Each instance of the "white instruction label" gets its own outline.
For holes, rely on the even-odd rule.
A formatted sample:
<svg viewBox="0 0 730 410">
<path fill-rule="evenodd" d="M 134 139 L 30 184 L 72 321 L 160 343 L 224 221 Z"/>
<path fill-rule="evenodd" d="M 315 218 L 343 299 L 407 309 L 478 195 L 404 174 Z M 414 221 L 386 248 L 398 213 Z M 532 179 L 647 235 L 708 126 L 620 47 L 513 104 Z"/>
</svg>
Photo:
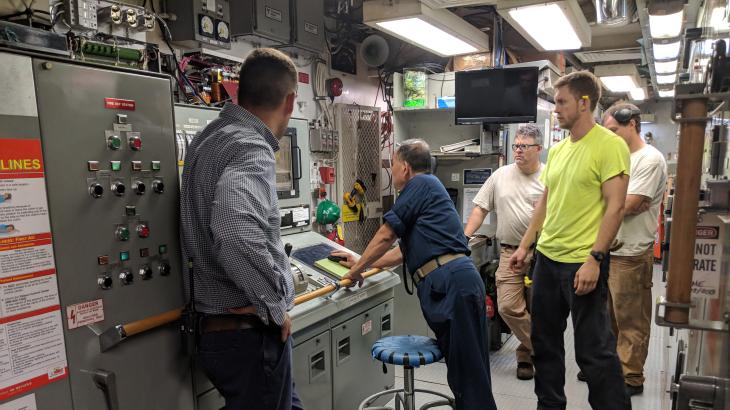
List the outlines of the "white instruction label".
<svg viewBox="0 0 730 410">
<path fill-rule="evenodd" d="M 371 332 L 372 330 L 372 320 L 369 320 L 367 321 L 361 325 L 361 335 L 363 335 L 363 336 Z"/>
<path fill-rule="evenodd" d="M 36 401 L 35 394 L 32 394 L 25 396 L 7 403 L 1 404 L 0 406 L 0 410 L 37 410 L 37 406 Z"/>
<path fill-rule="evenodd" d="M 67 306 L 66 310 L 66 314 L 69 330 L 95 323 L 100 322 L 104 320 L 104 316 L 103 301 L 100 299 L 91 301 Z"/>
</svg>

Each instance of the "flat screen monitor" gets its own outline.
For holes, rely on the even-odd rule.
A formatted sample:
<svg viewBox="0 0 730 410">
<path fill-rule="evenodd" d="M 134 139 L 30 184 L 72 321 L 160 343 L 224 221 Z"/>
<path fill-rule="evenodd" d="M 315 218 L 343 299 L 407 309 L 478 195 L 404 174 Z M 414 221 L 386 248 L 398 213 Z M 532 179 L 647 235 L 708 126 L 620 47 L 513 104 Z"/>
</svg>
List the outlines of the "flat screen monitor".
<svg viewBox="0 0 730 410">
<path fill-rule="evenodd" d="M 455 115 L 457 124 L 500 123 L 523 123 L 536 121 L 537 107 L 538 77 L 539 71 L 537 67 L 521 67 L 517 68 L 498 68 L 474 71 L 457 72 L 455 76 Z"/>
</svg>

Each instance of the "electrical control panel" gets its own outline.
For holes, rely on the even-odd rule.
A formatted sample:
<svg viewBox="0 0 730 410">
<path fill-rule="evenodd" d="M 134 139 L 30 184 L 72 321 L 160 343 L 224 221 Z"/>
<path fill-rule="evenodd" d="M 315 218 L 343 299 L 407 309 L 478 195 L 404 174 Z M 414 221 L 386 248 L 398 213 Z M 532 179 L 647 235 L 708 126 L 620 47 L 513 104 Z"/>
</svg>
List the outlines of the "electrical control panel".
<svg viewBox="0 0 730 410">
<path fill-rule="evenodd" d="M 291 16 L 289 0 L 236 0 L 231 3 L 231 14 L 233 18 L 231 22 L 232 36 L 237 37 L 243 37 L 259 43 L 263 39 L 269 40 L 279 44 L 289 44 L 291 35 Z M 310 2 L 307 1 L 307 8 Z"/>
<path fill-rule="evenodd" d="M 57 293 L 58 323 L 50 329 L 37 320 L 22 324 L 32 331 L 45 336 L 29 338 L 23 343 L 42 341 L 58 332 L 59 337 L 37 346 L 38 361 L 51 346 L 60 346 L 68 367 L 57 366 L 48 371 L 49 384 L 32 385 L 38 409 L 194 409 L 189 360 L 181 351 L 179 334 L 175 326 L 163 326 L 124 340 L 117 326 L 140 321 L 183 306 L 181 253 L 179 247 L 178 187 L 170 78 L 165 76 L 144 75 L 140 72 L 102 69 L 97 67 L 42 58 L 20 57 L 0 53 L 0 67 L 30 73 L 21 80 L 3 74 L 0 83 L 0 94 L 7 102 L 16 97 L 19 106 L 28 106 L 14 118 L 7 116 L 8 110 L 0 110 L 0 145 L 4 138 L 35 138 L 38 153 L 29 149 L 27 156 L 42 155 L 36 167 L 29 161 L 29 167 L 41 169 L 39 185 L 23 179 L 13 186 L 15 194 L 3 210 L 27 211 L 12 218 L 19 233 L 41 238 L 36 232 L 49 232 L 43 236 L 52 250 L 33 249 L 32 258 L 39 261 L 50 258 L 57 283 L 48 283 L 42 293 L 30 293 L 44 299 Z M 39 228 L 37 215 L 47 208 L 48 228 Z M 16 264 L 22 261 L 18 253 L 6 254 L 0 246 L 0 255 Z M 105 335 L 120 342 L 109 349 L 102 346 Z M 26 146 L 14 139 L 9 146 Z M 26 286 L 39 286 L 35 277 Z M 0 148 L 0 157 L 7 154 L 6 148 Z"/>
<path fill-rule="evenodd" d="M 231 3 L 227 0 L 166 0 L 167 13 L 176 15 L 176 19 L 167 22 L 174 42 L 178 43 L 190 48 L 195 48 L 202 44 L 218 48 L 230 49 L 231 37 L 231 8 L 237 1 Z"/>
<path fill-rule="evenodd" d="M 324 128 L 310 128 L 309 133 L 310 147 L 312 152 L 337 152 L 339 148 L 339 134 L 336 130 L 332 130 Z"/>
<path fill-rule="evenodd" d="M 324 23 L 324 0 L 314 0 L 305 2 L 300 0 L 291 0 L 292 25 L 291 30 L 291 43 L 298 48 L 310 51 L 317 53 L 321 53 L 324 49 L 325 42 L 324 38 L 325 34 Z"/>
</svg>

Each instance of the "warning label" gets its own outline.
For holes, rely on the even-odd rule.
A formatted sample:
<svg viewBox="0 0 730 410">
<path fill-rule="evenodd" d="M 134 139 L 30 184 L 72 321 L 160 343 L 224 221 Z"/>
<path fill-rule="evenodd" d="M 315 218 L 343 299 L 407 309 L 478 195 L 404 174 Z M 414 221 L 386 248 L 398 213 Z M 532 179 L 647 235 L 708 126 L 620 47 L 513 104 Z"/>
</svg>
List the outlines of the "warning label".
<svg viewBox="0 0 730 410">
<path fill-rule="evenodd" d="M 0 139 L 0 401 L 22 394 L 67 376 L 68 372 L 63 333 L 63 325 L 60 308 L 46 193 L 40 140 L 22 139 Z M 13 409 L 33 408 L 24 398 L 5 404 L 18 403 L 21 407 L 7 407 Z"/>
<path fill-rule="evenodd" d="M 702 222 L 699 223 L 696 229 L 696 239 L 694 257 L 694 264 L 692 286 L 692 297 L 708 299 L 715 299 L 719 297 L 722 254 L 722 245 L 720 239 L 721 226 L 719 218 L 716 215 L 711 214 L 702 216 Z"/>
<path fill-rule="evenodd" d="M 99 299 L 93 301 L 67 306 L 66 311 L 67 322 L 69 330 L 95 323 L 103 321 L 104 319 L 103 301 Z"/>
</svg>

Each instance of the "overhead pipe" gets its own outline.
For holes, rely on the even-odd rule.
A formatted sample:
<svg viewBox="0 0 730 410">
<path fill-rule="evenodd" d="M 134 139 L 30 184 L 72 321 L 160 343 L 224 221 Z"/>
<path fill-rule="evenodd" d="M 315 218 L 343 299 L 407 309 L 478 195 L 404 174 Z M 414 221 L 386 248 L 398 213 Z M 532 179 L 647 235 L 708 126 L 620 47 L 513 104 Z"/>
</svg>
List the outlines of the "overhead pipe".
<svg viewBox="0 0 730 410">
<path fill-rule="evenodd" d="M 669 253 L 669 267 L 667 283 L 667 304 L 665 314 L 665 321 L 676 324 L 688 324 L 694 263 L 694 253 L 699 203 L 699 196 L 704 145 L 702 142 L 704 138 L 707 119 L 707 99 L 699 94 L 696 98 L 682 100 L 682 113 L 680 130 L 678 156 L 672 212 L 672 228 Z"/>
</svg>

